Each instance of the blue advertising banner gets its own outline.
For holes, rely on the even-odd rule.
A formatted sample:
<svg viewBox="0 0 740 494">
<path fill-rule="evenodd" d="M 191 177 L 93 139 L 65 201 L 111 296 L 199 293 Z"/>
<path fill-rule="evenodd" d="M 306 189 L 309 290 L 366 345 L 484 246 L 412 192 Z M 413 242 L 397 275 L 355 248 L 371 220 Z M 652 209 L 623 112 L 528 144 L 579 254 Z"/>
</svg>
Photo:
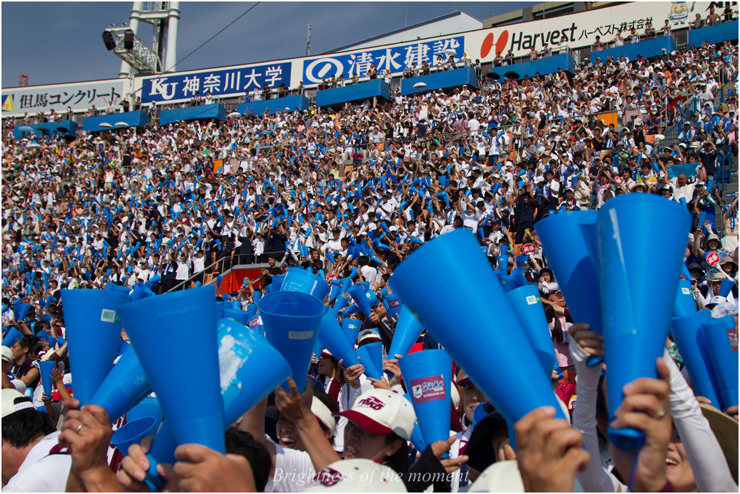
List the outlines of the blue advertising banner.
<svg viewBox="0 0 740 494">
<path fill-rule="evenodd" d="M 196 72 L 167 75 L 160 75 L 143 79 L 142 83 L 141 100 L 144 103 L 187 100 L 193 98 L 198 93 L 204 98 L 209 91 L 213 97 L 232 96 L 242 94 L 246 91 L 252 91 L 258 87 L 278 88 L 283 84 L 290 88 L 292 62 L 239 67 L 216 70 L 207 70 Z"/>
<path fill-rule="evenodd" d="M 402 73 L 406 67 L 421 67 L 425 61 L 433 66 L 439 54 L 446 60 L 453 49 L 455 59 L 461 59 L 465 51 L 464 42 L 465 36 L 459 36 L 417 43 L 366 50 L 344 54 L 305 59 L 303 63 L 303 83 L 307 86 L 321 83 L 323 77 L 328 79 L 332 76 L 349 78 L 356 74 L 361 78 L 366 75 L 372 63 L 379 74 L 389 69 L 393 75 Z"/>
</svg>

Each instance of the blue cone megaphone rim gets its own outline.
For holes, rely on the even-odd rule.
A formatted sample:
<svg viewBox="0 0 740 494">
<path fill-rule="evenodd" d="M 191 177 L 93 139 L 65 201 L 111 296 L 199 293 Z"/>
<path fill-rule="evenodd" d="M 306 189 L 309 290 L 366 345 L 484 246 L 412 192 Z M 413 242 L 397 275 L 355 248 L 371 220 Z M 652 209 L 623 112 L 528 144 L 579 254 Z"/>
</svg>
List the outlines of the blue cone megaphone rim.
<svg viewBox="0 0 740 494">
<path fill-rule="evenodd" d="M 598 213 L 597 226 L 599 245 L 599 272 L 606 365 L 609 370 L 607 385 L 610 423 L 614 418 L 614 412 L 622 403 L 624 386 L 639 378 L 657 378 L 656 360 L 662 356 L 673 313 L 683 257 L 692 219 L 687 210 L 675 202 L 655 195 L 629 194 L 610 199 Z M 607 432 L 608 439 L 619 449 L 634 449 L 643 435 L 640 431 L 630 428 L 616 430 L 610 427 Z M 644 246 L 658 241 L 662 247 L 660 256 L 644 256 Z M 652 283 L 656 279 L 662 280 L 659 285 Z"/>
<path fill-rule="evenodd" d="M 128 456 L 128 447 L 134 444 L 139 444 L 140 441 L 147 436 L 153 435 L 159 425 L 159 420 L 155 417 L 143 417 L 125 424 L 125 425 L 113 432 L 110 442 L 115 447 L 125 456 Z"/>
<path fill-rule="evenodd" d="M 249 313 L 245 311 L 239 309 L 227 308 L 223 308 L 223 318 L 233 320 L 242 324 L 247 325 L 249 318 Z"/>
<path fill-rule="evenodd" d="M 721 282 L 721 286 L 719 292 L 719 296 L 725 298 L 728 296 L 732 289 L 735 285 L 735 281 L 727 278 L 723 278 Z"/>
<path fill-rule="evenodd" d="M 330 292 L 330 288 L 328 284 L 318 276 L 301 269 L 290 268 L 286 273 L 280 291 L 295 291 L 308 294 L 314 296 L 323 302 L 326 297 Z"/>
<path fill-rule="evenodd" d="M 460 367 L 464 368 L 477 387 L 494 400 L 497 409 L 509 420 L 516 421 L 534 409 L 548 405 L 553 406 L 557 417 L 565 419 L 552 389 L 550 380 L 540 372 L 533 373 L 530 369 L 540 369 L 540 364 L 507 300 L 499 283 L 475 235 L 464 229 L 458 229 L 434 239 L 417 249 L 396 268 L 389 281 L 392 289 L 445 349 Z M 481 354 L 480 348 L 493 348 L 503 346 L 508 350 L 493 360 Z M 510 376 L 505 382 L 494 377 L 499 371 Z M 460 338 L 459 328 L 466 328 L 467 338 Z M 517 389 L 517 399 L 511 399 L 510 389 Z M 492 317 L 492 306 L 496 307 L 495 317 Z"/>
<path fill-rule="evenodd" d="M 131 301 L 129 295 L 120 291 L 92 289 L 63 289 L 61 293 L 63 305 L 65 309 L 64 315 L 69 352 L 70 365 L 75 371 L 74 387 L 75 397 L 83 406 L 87 405 L 113 366 L 122 329 L 117 316 L 117 310 Z"/>
<path fill-rule="evenodd" d="M 402 304 L 399 316 L 388 353 L 388 358 L 395 359 L 397 355 L 406 356 L 423 331 L 424 327 L 409 308 Z"/>
<path fill-rule="evenodd" d="M 293 371 L 293 377 L 299 390 L 303 392 L 315 343 L 318 336 L 321 321 L 328 309 L 314 296 L 299 292 L 278 291 L 262 298 L 257 305 L 265 330 L 268 342 L 282 354 L 290 364 Z M 287 313 L 286 309 L 293 309 L 294 314 Z M 287 385 L 283 382 L 283 387 L 287 390 Z"/>
<path fill-rule="evenodd" d="M 203 445 L 223 454 L 225 450 L 223 430 L 223 403 L 220 392 L 216 319 L 215 285 L 207 285 L 203 287 L 173 292 L 133 302 L 120 307 L 117 312 L 124 325 L 141 364 L 179 443 L 193 443 Z M 185 383 L 179 378 L 181 355 L 199 355 L 199 372 L 192 374 Z M 194 388 L 198 389 L 199 399 L 186 407 L 182 407 L 182 396 Z M 160 350 L 168 347 L 168 352 L 163 355 Z"/>
</svg>

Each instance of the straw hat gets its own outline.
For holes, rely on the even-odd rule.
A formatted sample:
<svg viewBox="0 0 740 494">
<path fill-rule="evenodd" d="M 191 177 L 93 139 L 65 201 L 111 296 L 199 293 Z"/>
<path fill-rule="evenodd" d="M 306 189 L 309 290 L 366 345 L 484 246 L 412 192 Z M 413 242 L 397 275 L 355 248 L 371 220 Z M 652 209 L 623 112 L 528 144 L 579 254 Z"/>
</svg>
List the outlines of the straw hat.
<svg viewBox="0 0 740 494">
<path fill-rule="evenodd" d="M 736 483 L 738 482 L 738 421 L 714 407 L 706 404 L 700 403 L 700 407 L 720 445 L 733 477 Z"/>
</svg>

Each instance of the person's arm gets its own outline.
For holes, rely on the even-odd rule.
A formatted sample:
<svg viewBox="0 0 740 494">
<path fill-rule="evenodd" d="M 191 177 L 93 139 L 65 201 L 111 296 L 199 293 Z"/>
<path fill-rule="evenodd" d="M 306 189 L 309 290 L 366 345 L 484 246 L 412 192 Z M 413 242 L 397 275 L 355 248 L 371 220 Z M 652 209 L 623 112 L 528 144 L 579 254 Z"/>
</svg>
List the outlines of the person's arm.
<svg viewBox="0 0 740 494">
<path fill-rule="evenodd" d="M 610 473 L 603 468 L 601 461 L 597 429 L 596 412 L 596 406 L 601 369 L 601 365 L 595 365 L 590 367 L 586 365 L 587 358 L 591 355 L 604 356 L 603 337 L 597 333 L 590 331 L 590 325 L 583 323 L 576 323 L 568 329 L 571 336 L 569 343 L 570 354 L 575 365 L 579 404 L 572 417 L 573 427 L 581 432 L 586 449 L 591 456 L 586 470 L 576 473 L 576 477 L 586 492 L 623 492 L 627 489 Z"/>
<path fill-rule="evenodd" d="M 317 472 L 331 464 L 341 459 L 325 436 L 317 420 L 305 403 L 292 378 L 288 378 L 287 382 L 291 391 L 289 396 L 281 387 L 275 388 L 275 400 L 280 413 L 290 420 L 295 423 L 302 440 Z"/>
<path fill-rule="evenodd" d="M 669 395 L 671 414 L 693 472 L 696 485 L 700 492 L 738 492 L 738 486 L 735 482 L 725 459 L 724 454 L 707 420 L 702 413 L 698 402 L 669 353 L 665 349 L 663 358 L 669 370 L 670 376 L 670 391 Z"/>
</svg>

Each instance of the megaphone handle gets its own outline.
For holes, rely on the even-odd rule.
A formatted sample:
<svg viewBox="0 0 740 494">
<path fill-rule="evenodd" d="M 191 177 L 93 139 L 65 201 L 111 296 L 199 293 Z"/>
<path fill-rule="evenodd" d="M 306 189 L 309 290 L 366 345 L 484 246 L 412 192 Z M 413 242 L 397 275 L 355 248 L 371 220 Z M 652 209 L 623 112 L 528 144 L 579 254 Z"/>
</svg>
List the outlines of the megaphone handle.
<svg viewBox="0 0 740 494">
<path fill-rule="evenodd" d="M 147 454 L 147 458 L 149 462 L 149 468 L 147 472 L 146 477 L 144 481 L 147 486 L 151 492 L 155 492 L 159 490 L 164 483 L 162 477 L 158 474 L 157 469 L 158 464 L 156 460 L 149 454 Z"/>
</svg>

